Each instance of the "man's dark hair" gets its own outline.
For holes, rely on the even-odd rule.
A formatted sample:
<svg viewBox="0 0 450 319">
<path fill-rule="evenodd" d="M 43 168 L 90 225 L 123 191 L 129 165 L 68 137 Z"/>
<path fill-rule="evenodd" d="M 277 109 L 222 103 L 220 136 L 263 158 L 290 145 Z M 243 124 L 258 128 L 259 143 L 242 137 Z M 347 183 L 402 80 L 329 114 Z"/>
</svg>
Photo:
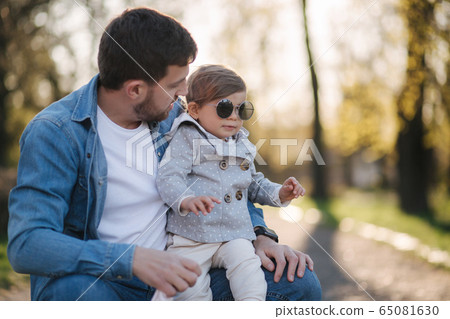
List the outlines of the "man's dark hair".
<svg viewBox="0 0 450 319">
<path fill-rule="evenodd" d="M 118 90 L 125 81 L 132 79 L 144 80 L 153 85 L 153 81 L 149 75 L 157 82 L 166 75 L 168 65 L 184 66 L 190 63 L 195 59 L 197 52 L 197 47 L 195 42 L 188 31 L 176 20 L 155 10 L 144 8 L 125 10 L 121 15 L 110 22 L 102 36 L 99 47 L 98 62 L 100 77 L 100 84 L 106 88 Z"/>
</svg>

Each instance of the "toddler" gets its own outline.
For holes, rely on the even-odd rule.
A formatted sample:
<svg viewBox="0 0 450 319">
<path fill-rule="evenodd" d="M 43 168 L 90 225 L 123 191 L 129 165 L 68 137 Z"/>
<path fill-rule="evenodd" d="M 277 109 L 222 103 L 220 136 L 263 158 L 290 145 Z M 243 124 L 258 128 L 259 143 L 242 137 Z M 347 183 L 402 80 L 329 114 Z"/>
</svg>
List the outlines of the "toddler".
<svg viewBox="0 0 450 319">
<path fill-rule="evenodd" d="M 256 148 L 248 139 L 248 133 L 242 126 L 244 120 L 248 120 L 252 116 L 254 109 L 252 103 L 246 100 L 246 85 L 240 76 L 230 69 L 220 65 L 206 65 L 198 68 L 188 79 L 187 112 L 176 119 L 171 130 L 165 138 L 172 139 L 158 170 L 157 186 L 162 198 L 172 209 L 168 216 L 167 230 L 170 234 L 167 250 L 194 260 L 200 264 L 202 273 L 194 286 L 175 296 L 174 300 L 212 300 L 209 273 L 210 267 L 225 268 L 234 300 L 265 300 L 267 287 L 260 260 L 256 254 L 252 242 L 255 236 L 247 206 L 247 200 L 265 205 L 277 206 L 285 206 L 293 199 L 304 195 L 305 191 L 295 178 L 290 177 L 282 185 L 271 182 L 260 173 L 256 172 L 253 161 L 256 154 Z"/>
</svg>

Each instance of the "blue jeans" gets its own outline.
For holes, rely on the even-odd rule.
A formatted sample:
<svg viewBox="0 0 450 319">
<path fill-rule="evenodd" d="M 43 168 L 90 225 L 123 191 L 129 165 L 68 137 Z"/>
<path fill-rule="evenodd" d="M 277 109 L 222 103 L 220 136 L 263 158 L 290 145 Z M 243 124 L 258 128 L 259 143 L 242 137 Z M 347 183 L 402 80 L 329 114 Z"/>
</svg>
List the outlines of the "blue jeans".
<svg viewBox="0 0 450 319">
<path fill-rule="evenodd" d="M 156 289 L 145 284 L 136 277 L 128 281 L 124 281 L 97 280 L 96 277 L 88 275 L 70 275 L 51 280 L 37 297 L 32 295 L 33 300 L 64 300 L 68 301 L 77 300 L 119 301 L 123 300 L 134 301 L 139 301 L 151 300 Z M 274 283 L 273 278 L 273 272 L 268 271 L 263 268 L 268 286 L 266 300 L 271 301 L 310 301 L 321 300 L 321 289 L 319 281 L 315 273 L 306 269 L 305 274 L 303 278 L 295 278 L 293 284 L 287 281 L 286 271 L 283 275 L 279 283 Z M 210 271 L 211 279 L 211 286 L 214 300 L 222 301 L 233 300 L 228 281 L 226 278 L 224 269 L 213 269 Z"/>
</svg>

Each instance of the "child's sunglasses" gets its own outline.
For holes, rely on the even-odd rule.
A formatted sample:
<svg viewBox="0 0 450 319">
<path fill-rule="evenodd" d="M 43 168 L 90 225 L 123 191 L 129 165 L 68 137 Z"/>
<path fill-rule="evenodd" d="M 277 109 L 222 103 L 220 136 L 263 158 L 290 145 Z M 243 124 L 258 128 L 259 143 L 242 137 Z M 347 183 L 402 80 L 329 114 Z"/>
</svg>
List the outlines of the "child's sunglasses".
<svg viewBox="0 0 450 319">
<path fill-rule="evenodd" d="M 216 106 L 217 115 L 221 118 L 225 119 L 231 116 L 233 110 L 237 110 L 236 111 L 238 115 L 241 120 L 246 120 L 250 119 L 253 114 L 254 110 L 253 104 L 249 101 L 245 101 L 235 107 L 232 102 L 228 99 L 221 99 L 216 105 L 210 104 L 208 105 Z"/>
</svg>

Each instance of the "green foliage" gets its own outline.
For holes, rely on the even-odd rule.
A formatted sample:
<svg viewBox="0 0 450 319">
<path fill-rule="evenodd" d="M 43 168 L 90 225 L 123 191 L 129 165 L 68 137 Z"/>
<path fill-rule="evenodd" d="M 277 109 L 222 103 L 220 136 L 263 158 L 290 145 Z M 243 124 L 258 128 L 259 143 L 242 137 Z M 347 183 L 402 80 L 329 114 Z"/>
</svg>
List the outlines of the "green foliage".
<svg viewBox="0 0 450 319">
<path fill-rule="evenodd" d="M 10 275 L 13 271 L 8 260 L 6 252 L 6 246 L 7 242 L 5 238 L 1 239 L 0 240 L 0 288 L 7 288 L 11 286 L 12 282 L 10 276 Z"/>
<path fill-rule="evenodd" d="M 4 236 L 0 236 L 0 288 L 7 289 L 13 286 L 17 286 L 21 287 L 25 285 L 26 282 L 29 282 L 29 275 L 25 275 L 14 272 L 11 266 L 7 257 L 7 240 Z"/>
<path fill-rule="evenodd" d="M 395 136 L 397 132 L 395 119 L 396 115 L 394 106 L 391 100 L 386 93 L 388 93 L 386 88 L 374 82 L 368 84 L 356 83 L 351 86 L 346 86 L 342 87 L 344 99 L 339 110 L 339 120 L 334 130 L 335 133 L 332 138 L 332 144 L 339 148 L 340 152 L 345 155 L 349 155 L 365 148 L 370 149 L 372 154 L 378 157 L 391 153 L 395 145 Z"/>
<path fill-rule="evenodd" d="M 62 97 L 58 85 L 58 76 L 54 62 L 51 57 L 52 48 L 55 43 L 54 38 L 46 31 L 45 26 L 47 20 L 50 0 L 29 1 L 19 1 L 10 0 L 3 1 L 0 8 L 0 116 L 0 138 L 0 166 L 15 165 L 18 158 L 18 139 L 26 124 L 36 113 L 55 99 Z"/>
</svg>

